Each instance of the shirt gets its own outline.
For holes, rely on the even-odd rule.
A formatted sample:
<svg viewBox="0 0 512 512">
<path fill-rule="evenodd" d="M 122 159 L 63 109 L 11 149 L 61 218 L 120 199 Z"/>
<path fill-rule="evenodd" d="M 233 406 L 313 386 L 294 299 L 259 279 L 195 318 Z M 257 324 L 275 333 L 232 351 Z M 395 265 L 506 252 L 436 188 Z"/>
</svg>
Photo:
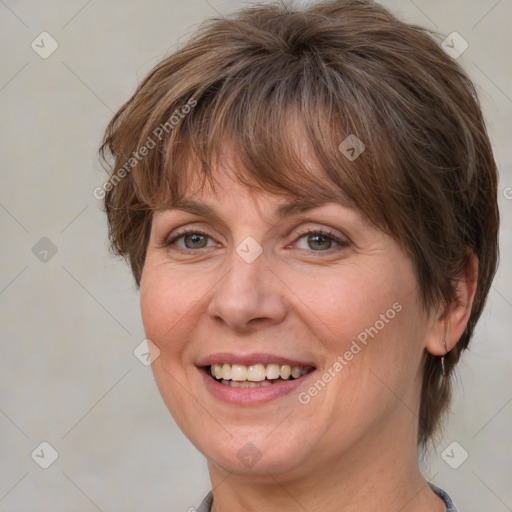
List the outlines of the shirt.
<svg viewBox="0 0 512 512">
<path fill-rule="evenodd" d="M 458 511 L 449 495 L 442 489 L 438 487 L 431 483 L 429 484 L 433 491 L 441 497 L 444 501 L 446 505 L 446 512 L 458 512 Z M 213 494 L 211 490 L 201 503 L 198 508 L 194 509 L 193 512 L 211 512 L 211 509 L 213 501 Z"/>
</svg>

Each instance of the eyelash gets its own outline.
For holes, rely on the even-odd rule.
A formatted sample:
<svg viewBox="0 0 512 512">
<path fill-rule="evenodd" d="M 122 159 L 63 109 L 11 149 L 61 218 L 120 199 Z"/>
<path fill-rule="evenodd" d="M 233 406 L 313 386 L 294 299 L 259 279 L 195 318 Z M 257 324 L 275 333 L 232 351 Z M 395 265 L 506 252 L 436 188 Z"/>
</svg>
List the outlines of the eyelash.
<svg viewBox="0 0 512 512">
<path fill-rule="evenodd" d="M 338 244 L 338 249 L 350 246 L 349 245 L 349 241 L 339 238 L 336 233 L 326 229 L 316 229 L 308 228 L 298 234 L 295 240 L 299 240 L 309 235 L 318 235 L 326 237 Z M 188 230 L 177 234 L 175 237 L 164 244 L 166 247 L 170 247 L 178 240 L 188 235 L 197 234 L 211 239 L 211 236 L 199 230 Z M 206 248 L 190 249 L 179 247 L 178 250 L 184 253 L 191 254 L 197 254 L 198 251 Z M 312 250 L 300 249 L 309 252 L 329 253 L 337 247 L 332 247 L 328 249 L 316 251 Z"/>
</svg>

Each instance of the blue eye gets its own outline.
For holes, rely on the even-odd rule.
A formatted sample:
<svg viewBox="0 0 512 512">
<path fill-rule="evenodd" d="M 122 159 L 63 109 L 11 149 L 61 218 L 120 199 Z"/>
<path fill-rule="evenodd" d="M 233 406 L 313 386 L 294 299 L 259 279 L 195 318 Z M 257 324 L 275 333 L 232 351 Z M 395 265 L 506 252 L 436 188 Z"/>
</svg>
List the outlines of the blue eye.
<svg viewBox="0 0 512 512">
<path fill-rule="evenodd" d="M 325 230 L 319 230 L 310 229 L 299 235 L 297 240 L 306 239 L 307 246 L 306 250 L 310 249 L 314 251 L 324 252 L 337 246 L 347 247 L 350 244 L 345 240 L 341 240 L 335 233 Z"/>
<path fill-rule="evenodd" d="M 348 247 L 348 241 L 342 239 L 333 232 L 321 229 L 309 229 L 297 235 L 296 243 L 304 239 L 306 242 L 306 247 L 297 247 L 301 250 L 313 252 L 326 252 L 332 249 L 344 247 Z M 219 246 L 208 234 L 199 231 L 189 230 L 179 234 L 165 244 L 167 246 L 175 246 L 180 250 L 184 252 L 193 253 L 199 250 Z"/>
<path fill-rule="evenodd" d="M 209 235 L 198 231 L 187 231 L 180 234 L 168 242 L 166 245 L 175 245 L 181 249 L 188 251 L 193 251 L 197 249 L 201 249 L 206 248 L 208 243 Z M 184 246 L 177 243 L 178 240 L 183 240 Z"/>
</svg>

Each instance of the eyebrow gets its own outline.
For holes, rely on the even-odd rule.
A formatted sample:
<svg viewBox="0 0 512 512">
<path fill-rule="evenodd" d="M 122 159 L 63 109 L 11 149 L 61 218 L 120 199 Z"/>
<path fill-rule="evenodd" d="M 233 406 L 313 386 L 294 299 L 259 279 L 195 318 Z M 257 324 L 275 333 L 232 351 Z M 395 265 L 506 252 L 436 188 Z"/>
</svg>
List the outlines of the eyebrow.
<svg viewBox="0 0 512 512">
<path fill-rule="evenodd" d="M 323 197 L 319 199 L 305 200 L 297 199 L 283 204 L 276 208 L 276 215 L 281 219 L 291 216 L 298 213 L 302 213 L 322 206 L 326 204 L 334 202 L 344 207 L 355 208 L 345 195 L 336 195 L 331 198 Z M 189 199 L 183 199 L 169 205 L 165 210 L 170 210 L 177 209 L 206 218 L 215 219 L 219 217 L 214 208 L 204 203 Z"/>
</svg>

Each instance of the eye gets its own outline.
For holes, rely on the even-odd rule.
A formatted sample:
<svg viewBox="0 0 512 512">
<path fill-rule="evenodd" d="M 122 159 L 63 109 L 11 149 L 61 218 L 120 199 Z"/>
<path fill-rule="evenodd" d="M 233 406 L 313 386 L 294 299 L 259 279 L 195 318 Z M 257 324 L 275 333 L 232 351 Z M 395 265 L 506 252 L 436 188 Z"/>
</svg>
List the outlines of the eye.
<svg viewBox="0 0 512 512">
<path fill-rule="evenodd" d="M 327 230 L 319 229 L 321 230 L 310 229 L 300 234 L 297 240 L 300 241 L 304 239 L 306 247 L 299 247 L 299 249 L 304 250 L 310 249 L 314 251 L 326 252 L 331 249 L 335 249 L 337 246 L 344 247 L 348 247 L 349 244 L 347 240 L 342 239 L 335 233 Z"/>
<path fill-rule="evenodd" d="M 167 242 L 166 245 L 169 246 L 175 245 L 180 249 L 187 252 L 192 252 L 198 249 L 204 249 L 204 248 L 216 246 L 217 244 L 211 240 L 210 236 L 200 231 L 190 230 L 191 231 L 186 231 L 179 234 L 172 239 Z M 211 243 L 208 245 L 209 238 Z"/>
<path fill-rule="evenodd" d="M 333 249 L 347 247 L 349 246 L 349 241 L 343 239 L 333 232 L 328 230 L 320 229 L 308 229 L 298 235 L 296 246 L 301 250 L 320 252 L 327 252 Z M 190 230 L 179 233 L 165 244 L 168 247 L 174 246 L 183 252 L 194 253 L 201 249 L 205 249 L 220 246 L 208 234 L 195 230 Z"/>
</svg>

